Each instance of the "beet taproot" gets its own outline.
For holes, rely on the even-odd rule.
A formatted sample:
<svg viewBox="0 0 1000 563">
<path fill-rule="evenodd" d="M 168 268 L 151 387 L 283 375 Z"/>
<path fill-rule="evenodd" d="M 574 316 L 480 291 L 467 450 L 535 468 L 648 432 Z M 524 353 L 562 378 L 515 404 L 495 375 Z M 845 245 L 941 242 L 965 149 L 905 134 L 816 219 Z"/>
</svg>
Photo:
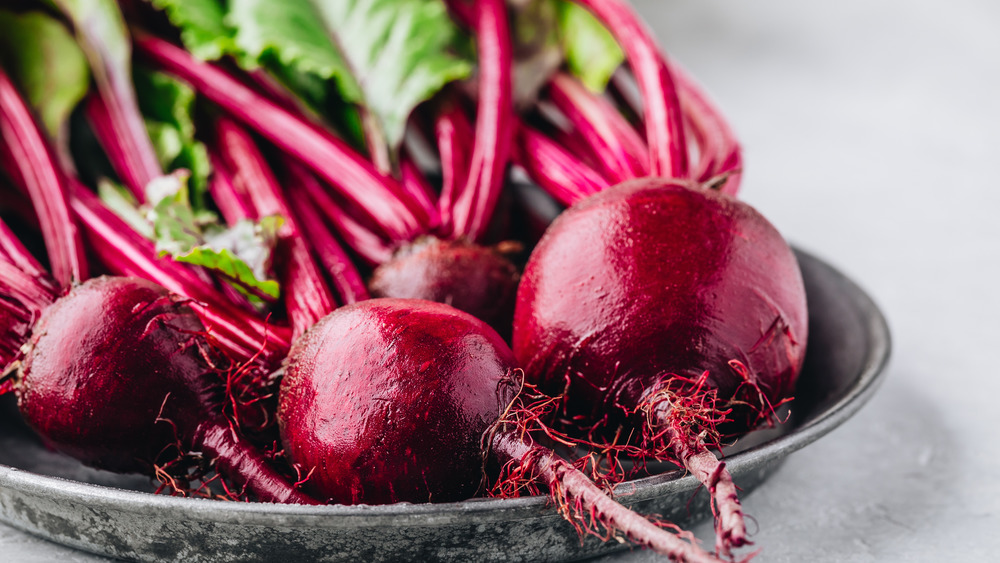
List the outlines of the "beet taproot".
<svg viewBox="0 0 1000 563">
<path fill-rule="evenodd" d="M 651 456 L 671 460 L 692 471 L 712 492 L 718 519 L 718 549 L 724 553 L 747 542 L 741 508 L 728 470 L 704 445 L 752 429 L 774 413 L 774 407 L 790 397 L 803 362 L 807 335 L 807 313 L 804 287 L 795 256 L 777 230 L 754 208 L 723 194 L 698 189 L 681 181 L 649 178 L 624 182 L 580 202 L 556 218 L 529 258 L 518 293 L 512 347 L 529 380 L 550 394 L 564 396 L 564 418 L 599 441 L 637 429 L 638 449 Z"/>
<path fill-rule="evenodd" d="M 222 363 L 206 338 L 206 330 L 184 299 L 153 283 L 135 278 L 102 276 L 74 287 L 44 310 L 35 325 L 13 384 L 22 418 L 51 446 L 92 466 L 118 472 L 144 472 L 150 474 L 182 455 L 198 451 L 237 487 L 245 487 L 257 500 L 315 504 L 270 466 L 262 454 L 240 437 L 222 413 L 224 386 Z"/>
</svg>

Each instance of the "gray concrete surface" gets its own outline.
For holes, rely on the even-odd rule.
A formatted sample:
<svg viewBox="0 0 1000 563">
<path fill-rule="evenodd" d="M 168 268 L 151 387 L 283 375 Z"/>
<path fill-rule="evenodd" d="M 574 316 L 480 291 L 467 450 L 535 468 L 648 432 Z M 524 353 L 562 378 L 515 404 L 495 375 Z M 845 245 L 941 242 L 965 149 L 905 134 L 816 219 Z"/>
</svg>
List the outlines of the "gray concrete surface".
<svg viewBox="0 0 1000 563">
<path fill-rule="evenodd" d="M 1000 560 L 1000 418 L 997 349 L 1000 338 L 1000 297 L 995 287 L 1000 274 L 1000 184 L 996 176 L 1000 163 L 1000 4 L 988 0 L 799 2 L 791 0 L 636 0 L 664 47 L 705 85 L 732 120 L 745 145 L 746 169 L 743 197 L 764 212 L 792 241 L 837 265 L 872 293 L 885 310 L 894 331 L 894 355 L 888 379 L 875 398 L 852 421 L 796 455 L 766 484 L 745 500 L 762 562 L 899 562 Z M 0 525 L 0 561 L 88 562 L 100 559 L 47 543 Z M 648 553 L 635 552 L 602 559 L 602 563 L 657 561 Z M 703 525 L 696 534 L 710 542 L 711 528 Z"/>
<path fill-rule="evenodd" d="M 665 48 L 705 84 L 730 117 L 745 145 L 746 175 L 742 197 L 759 208 L 791 240 L 831 261 L 869 290 L 884 309 L 894 333 L 894 350 L 886 384 L 852 421 L 792 457 L 778 473 L 743 503 L 759 529 L 754 536 L 762 562 L 905 562 L 1000 561 L 1000 409 L 995 402 L 1000 390 L 996 358 L 1000 342 L 1000 299 L 995 288 L 1000 271 L 1000 230 L 997 167 L 1000 151 L 1000 4 L 987 1 L 850 1 L 831 2 L 691 0 L 646 0 L 637 3 Z M 612 559 L 617 562 L 654 561 L 647 553 Z M 702 526 L 697 535 L 711 542 L 711 528 Z"/>
</svg>

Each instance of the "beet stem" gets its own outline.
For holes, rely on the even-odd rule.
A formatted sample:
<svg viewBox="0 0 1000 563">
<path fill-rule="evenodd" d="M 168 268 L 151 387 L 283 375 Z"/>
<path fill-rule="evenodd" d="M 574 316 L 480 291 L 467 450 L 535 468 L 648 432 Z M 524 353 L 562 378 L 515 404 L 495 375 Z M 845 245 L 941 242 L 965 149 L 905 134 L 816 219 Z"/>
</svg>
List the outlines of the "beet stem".
<svg viewBox="0 0 1000 563">
<path fill-rule="evenodd" d="M 36 316 L 56 299 L 57 293 L 54 288 L 45 282 L 49 277 L 36 278 L 22 271 L 15 265 L 5 260 L 0 260 L 0 296 L 15 299 L 26 309 Z"/>
<path fill-rule="evenodd" d="M 31 111 L 8 76 L 0 68 L 0 136 L 3 140 L 4 152 L 9 154 L 10 158 L 4 158 L 4 165 L 14 167 L 13 175 L 23 183 L 37 213 L 53 276 L 65 288 L 76 282 L 80 282 L 87 278 L 87 262 L 75 224 L 72 220 L 66 195 L 66 177 L 57 160 L 54 151 L 37 124 Z"/>
<path fill-rule="evenodd" d="M 741 147 L 732 129 L 715 105 L 703 91 L 696 81 L 675 62 L 668 60 L 683 108 L 693 124 L 701 129 L 706 141 L 698 167 L 696 179 L 706 181 L 712 177 L 731 172 L 724 184 L 719 190 L 734 196 L 738 191 L 741 178 L 739 171 L 742 167 Z"/>
<path fill-rule="evenodd" d="M 235 118 L 302 162 L 368 214 L 396 240 L 405 241 L 426 231 L 428 219 L 421 206 L 393 178 L 382 174 L 368 161 L 335 136 L 304 120 L 239 82 L 217 66 L 197 60 L 181 48 L 147 34 L 136 32 L 134 39 L 136 54 L 151 65 L 191 84 L 199 94 L 215 103 Z"/>
<path fill-rule="evenodd" d="M 253 206 L 248 196 L 237 189 L 234 183 L 233 172 L 229 170 L 227 165 L 218 152 L 210 148 L 209 153 L 213 173 L 209 179 L 208 189 L 212 199 L 226 224 L 232 226 L 242 220 L 250 218 L 253 214 Z"/>
<path fill-rule="evenodd" d="M 40 278 L 48 276 L 48 273 L 35 258 L 25 247 L 9 227 L 0 218 L 0 258 L 9 262 L 25 273 L 34 278 Z"/>
<path fill-rule="evenodd" d="M 303 174 L 296 183 L 298 190 L 302 191 L 320 213 L 340 235 L 347 245 L 353 249 L 357 254 L 371 265 L 380 264 L 391 259 L 393 251 L 384 234 L 375 231 L 360 222 L 343 208 L 324 187 L 317 178 L 310 174 Z"/>
<path fill-rule="evenodd" d="M 438 207 L 441 218 L 441 227 L 443 232 L 452 232 L 454 224 L 453 217 L 454 200 L 459 190 L 468 180 L 471 141 L 474 137 L 473 129 L 465 113 L 457 103 L 447 102 L 440 110 L 435 119 L 434 130 L 441 167 L 442 184 Z"/>
<path fill-rule="evenodd" d="M 648 150 L 637 150 L 641 143 L 630 125 L 615 123 L 624 119 L 608 101 L 593 94 L 569 74 L 559 73 L 550 82 L 549 97 L 555 105 L 571 122 L 574 130 L 588 147 L 590 151 L 600 157 L 598 161 L 604 169 L 605 175 L 612 184 L 634 178 L 648 175 Z M 630 130 L 635 139 L 623 138 Z"/>
<path fill-rule="evenodd" d="M 231 119 L 220 116 L 216 121 L 216 137 L 222 159 L 233 174 L 233 187 L 245 193 L 252 208 L 251 219 L 258 220 L 266 216 L 278 215 L 284 219 L 279 231 L 280 242 L 285 255 L 281 265 L 281 274 L 285 303 L 295 338 L 336 307 L 335 301 L 319 269 L 313 260 L 312 255 L 277 179 L 249 133 Z"/>
<path fill-rule="evenodd" d="M 363 300 L 369 297 L 364 281 L 350 257 L 325 223 L 320 212 L 307 197 L 292 197 L 287 200 L 292 207 L 304 236 L 311 244 L 312 249 L 328 276 L 342 303 L 348 304 Z M 316 181 L 299 163 L 286 156 L 284 164 L 291 184 L 301 184 Z"/>
<path fill-rule="evenodd" d="M 514 161 L 525 170 L 531 179 L 563 205 L 569 206 L 586 197 L 602 190 L 610 185 L 604 177 L 574 155 L 539 131 L 525 124 L 520 124 L 514 149 Z"/>
<path fill-rule="evenodd" d="M 741 177 L 742 157 L 740 144 L 727 120 L 698 83 L 675 61 L 667 59 L 677 88 L 686 126 L 694 136 L 699 149 L 699 160 L 691 177 L 703 182 L 730 171 L 719 191 L 732 195 L 738 193 Z M 610 93 L 618 102 L 620 109 L 628 113 L 641 113 L 642 102 L 630 95 L 634 89 L 635 76 L 623 67 L 616 72 L 610 85 Z"/>
<path fill-rule="evenodd" d="M 651 34 L 635 13 L 631 6 L 623 0 L 573 0 L 578 4 L 590 10 L 609 30 L 621 46 L 635 75 L 644 100 L 645 125 L 651 160 L 650 167 L 652 175 L 679 178 L 688 177 L 688 157 L 679 98 L 672 75 Z"/>
<path fill-rule="evenodd" d="M 137 152 L 133 144 L 119 134 L 109 109 L 101 95 L 91 95 L 84 103 L 85 114 L 93 132 L 108 158 L 111 165 L 118 177 L 140 204 L 146 202 L 146 186 L 151 179 L 163 175 L 161 170 L 155 176 L 149 176 L 154 170 L 146 170 L 144 166 L 137 165 Z"/>
<path fill-rule="evenodd" d="M 470 240 L 479 241 L 486 234 L 503 186 L 513 138 L 513 100 L 511 71 L 512 51 L 506 3 L 502 0 L 475 0 L 475 22 L 479 67 L 478 101 L 473 150 L 466 182 L 455 196 L 451 215 L 454 222 L 453 237 L 467 236 Z"/>
<path fill-rule="evenodd" d="M 90 119 L 106 120 L 106 127 L 95 127 L 95 131 L 107 133 L 100 140 L 114 164 L 117 171 L 135 196 L 141 201 L 145 201 L 145 188 L 151 180 L 164 175 L 145 127 L 132 84 L 128 81 L 128 77 L 115 73 L 104 80 L 97 80 L 98 98 L 92 98 L 86 109 Z"/>
<path fill-rule="evenodd" d="M 408 150 L 402 149 L 400 156 L 400 165 L 401 185 L 423 208 L 428 217 L 428 228 L 437 229 L 441 224 L 441 219 L 437 201 L 438 197 L 433 187 Z"/>
</svg>

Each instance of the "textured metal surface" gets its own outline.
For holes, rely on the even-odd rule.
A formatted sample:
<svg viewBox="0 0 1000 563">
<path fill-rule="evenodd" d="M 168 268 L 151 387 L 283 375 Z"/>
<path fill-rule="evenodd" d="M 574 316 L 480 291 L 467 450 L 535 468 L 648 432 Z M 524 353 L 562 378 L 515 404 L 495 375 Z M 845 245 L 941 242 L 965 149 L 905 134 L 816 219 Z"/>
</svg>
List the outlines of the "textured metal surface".
<svg viewBox="0 0 1000 563">
<path fill-rule="evenodd" d="M 227 503 L 149 495 L 141 478 L 114 476 L 80 467 L 76 463 L 46 451 L 17 422 L 8 403 L 0 432 L 0 521 L 72 547 L 119 558 L 155 561 L 343 560 L 536 561 L 570 560 L 622 548 L 617 544 L 603 544 L 591 538 L 581 543 L 575 532 L 540 497 L 511 500 L 479 500 L 437 505 L 345 506 L 309 507 Z M 783 428 L 747 437 L 726 460 L 737 484 L 749 495 L 788 455 L 822 436 L 854 414 L 874 392 L 889 354 L 889 333 L 883 316 L 862 290 L 819 259 L 799 253 L 810 302 L 810 339 L 806 365 L 790 419 Z M 693 478 L 675 472 L 624 483 L 615 491 L 620 501 L 642 512 L 655 512 L 684 525 L 708 517 L 707 497 Z"/>
</svg>

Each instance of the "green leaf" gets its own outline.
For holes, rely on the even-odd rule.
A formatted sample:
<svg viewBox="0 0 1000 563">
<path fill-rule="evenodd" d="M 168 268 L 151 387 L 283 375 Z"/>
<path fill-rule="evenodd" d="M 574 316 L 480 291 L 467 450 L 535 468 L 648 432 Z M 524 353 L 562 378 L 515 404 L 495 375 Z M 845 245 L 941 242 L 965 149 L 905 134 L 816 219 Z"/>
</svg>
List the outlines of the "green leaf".
<svg viewBox="0 0 1000 563">
<path fill-rule="evenodd" d="M 74 26 L 78 42 L 90 62 L 92 72 L 99 83 L 114 83 L 130 74 L 131 44 L 126 25 L 115 0 L 50 0 L 56 6 L 67 16 Z"/>
<path fill-rule="evenodd" d="M 90 76 L 87 60 L 70 31 L 60 22 L 41 12 L 14 13 L 0 10 L 0 61 L 26 97 L 28 102 L 38 113 L 46 129 L 52 137 L 58 138 L 69 116 L 88 91 Z"/>
<path fill-rule="evenodd" d="M 193 249 L 188 253 L 174 258 L 180 261 L 197 263 L 217 270 L 236 282 L 238 288 L 253 288 L 273 298 L 278 298 L 280 288 L 277 282 L 267 278 L 274 246 L 277 240 L 278 230 L 283 222 L 279 216 L 263 217 L 258 223 L 246 220 L 240 221 L 230 228 L 215 227 L 206 230 L 205 237 L 207 243 Z"/>
<path fill-rule="evenodd" d="M 169 21 L 180 30 L 182 43 L 191 54 L 203 60 L 213 60 L 233 52 L 235 48 L 232 40 L 233 30 L 224 22 L 225 12 L 223 4 L 218 0 L 149 0 L 152 5 L 164 11 Z"/>
<path fill-rule="evenodd" d="M 97 192 L 99 197 L 105 205 L 137 232 L 149 239 L 153 239 L 154 233 L 153 228 L 140 209 L 139 205 L 134 196 L 127 188 L 102 176 L 97 183 Z"/>
<path fill-rule="evenodd" d="M 361 100 L 361 91 L 351 72 L 347 62 L 327 33 L 316 9 L 310 0 L 288 0 L 280 3 L 269 0 L 231 0 L 227 21 L 236 31 L 234 41 L 243 54 L 242 63 L 249 68 L 263 64 L 276 64 L 302 73 L 335 80 L 338 89 L 348 101 L 356 102 Z"/>
<path fill-rule="evenodd" d="M 428 99 L 448 83 L 469 77 L 473 64 L 454 54 L 454 46 L 460 36 L 457 26 L 451 19 L 443 2 L 436 0 L 316 0 L 324 22 L 348 61 L 364 94 L 364 105 L 375 115 L 390 146 L 395 148 L 402 139 L 407 119 L 414 108 L 421 102 Z"/>
<path fill-rule="evenodd" d="M 242 221 L 230 228 L 221 226 L 214 214 L 195 210 L 189 201 L 186 170 L 153 180 L 147 187 L 147 200 L 155 203 L 147 212 L 146 218 L 151 224 L 157 252 L 162 256 L 167 254 L 177 261 L 206 267 L 218 273 L 254 302 L 260 302 L 262 296 L 277 298 L 280 291 L 278 283 L 269 277 L 271 258 L 282 219 L 275 217 L 267 217 L 258 222 Z"/>
<path fill-rule="evenodd" d="M 191 201 L 196 209 L 204 208 L 204 197 L 211 169 L 207 148 L 195 138 L 195 125 L 193 115 L 195 108 L 196 93 L 190 86 L 163 73 L 150 71 L 137 67 L 132 71 L 140 109 L 144 117 L 146 128 L 161 165 L 167 171 L 184 169 L 190 172 Z"/>
<path fill-rule="evenodd" d="M 136 67 L 134 71 L 133 78 L 139 99 L 140 110 L 147 119 L 172 125 L 186 138 L 194 138 L 195 127 L 192 115 L 196 95 L 195 90 L 185 83 L 173 78 L 165 73 L 150 71 Z"/>
<path fill-rule="evenodd" d="M 147 216 L 153 226 L 155 243 L 157 252 L 162 255 L 167 254 L 174 256 L 185 253 L 192 247 L 200 245 L 203 241 L 201 228 L 196 219 L 195 213 L 188 201 L 187 181 L 186 172 L 177 172 L 154 179 L 146 187 L 147 201 L 154 202 Z"/>
<path fill-rule="evenodd" d="M 248 220 L 240 221 L 229 229 L 216 225 L 206 228 L 204 235 L 205 243 L 192 247 L 185 252 L 172 255 L 177 261 L 199 265 L 217 271 L 234 283 L 235 287 L 253 299 L 257 298 L 260 294 L 276 299 L 280 293 L 279 283 L 268 278 L 272 252 L 277 239 L 277 231 L 283 221 L 278 217 L 265 217 L 256 223 Z"/>
<path fill-rule="evenodd" d="M 624 55 L 620 47 L 608 30 L 586 9 L 572 2 L 564 0 L 557 0 L 559 35 L 569 71 L 580 79 L 583 84 L 594 92 L 600 93 L 604 91 L 613 73 L 624 62 Z"/>
<path fill-rule="evenodd" d="M 331 81 L 343 101 L 358 105 L 374 116 L 388 145 L 395 148 L 401 142 L 407 117 L 419 103 L 431 97 L 447 83 L 468 77 L 472 69 L 472 64 L 455 53 L 460 34 L 441 0 L 288 0 L 279 3 L 266 0 L 231 0 L 227 22 L 236 29 L 236 43 L 245 55 L 243 64 L 281 65 Z"/>
<path fill-rule="evenodd" d="M 280 289 L 277 281 L 259 278 L 257 273 L 243 260 L 228 249 L 217 250 L 207 245 L 192 247 L 188 253 L 174 255 L 175 261 L 199 265 L 217 271 L 227 278 L 236 282 L 235 286 L 251 298 L 257 297 L 258 292 L 275 299 L 280 296 Z"/>
</svg>

